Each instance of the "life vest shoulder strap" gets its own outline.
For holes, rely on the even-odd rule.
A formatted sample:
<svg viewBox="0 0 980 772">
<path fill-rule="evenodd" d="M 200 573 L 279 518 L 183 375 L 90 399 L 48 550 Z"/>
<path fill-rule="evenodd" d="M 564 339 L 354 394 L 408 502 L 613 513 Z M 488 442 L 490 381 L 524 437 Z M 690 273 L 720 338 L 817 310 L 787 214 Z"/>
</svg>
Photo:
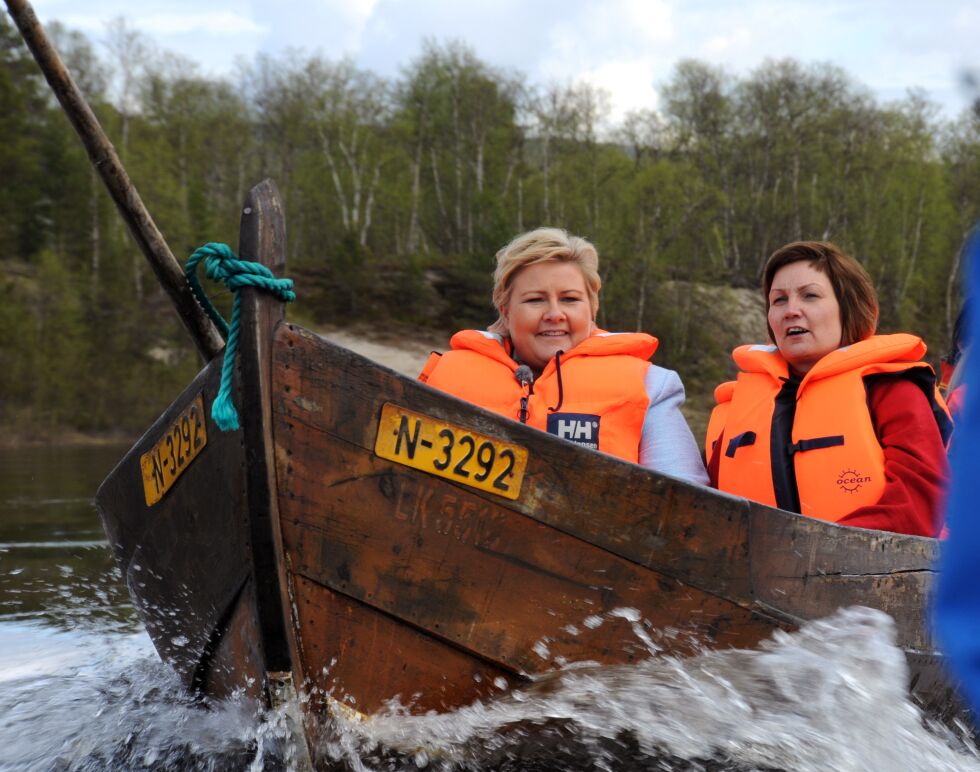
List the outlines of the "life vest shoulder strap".
<svg viewBox="0 0 980 772">
<path fill-rule="evenodd" d="M 423 383 L 427 383 L 432 372 L 438 364 L 442 357 L 440 352 L 433 351 L 430 354 L 417 379 Z"/>
<path fill-rule="evenodd" d="M 723 434 L 736 384 L 735 380 L 719 384 L 714 393 L 717 403 L 710 416 L 706 432 L 704 446 L 706 463 L 710 463 L 711 459 L 718 449 L 718 444 L 723 438 Z"/>
</svg>

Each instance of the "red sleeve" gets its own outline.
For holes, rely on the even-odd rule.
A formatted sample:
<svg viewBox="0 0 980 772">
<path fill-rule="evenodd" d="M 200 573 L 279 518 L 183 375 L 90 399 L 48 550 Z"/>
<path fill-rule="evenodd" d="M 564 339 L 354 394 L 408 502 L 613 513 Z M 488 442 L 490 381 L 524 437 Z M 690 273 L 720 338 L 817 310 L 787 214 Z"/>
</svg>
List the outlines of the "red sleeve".
<svg viewBox="0 0 980 772">
<path fill-rule="evenodd" d="M 870 382 L 868 392 L 869 407 L 879 441 L 884 451 L 886 480 L 884 492 L 876 504 L 859 508 L 837 522 L 843 525 L 925 536 L 937 536 L 942 528 L 942 512 L 943 494 L 948 475 L 946 452 L 927 397 L 915 383 L 903 378 L 883 378 Z"/>
</svg>

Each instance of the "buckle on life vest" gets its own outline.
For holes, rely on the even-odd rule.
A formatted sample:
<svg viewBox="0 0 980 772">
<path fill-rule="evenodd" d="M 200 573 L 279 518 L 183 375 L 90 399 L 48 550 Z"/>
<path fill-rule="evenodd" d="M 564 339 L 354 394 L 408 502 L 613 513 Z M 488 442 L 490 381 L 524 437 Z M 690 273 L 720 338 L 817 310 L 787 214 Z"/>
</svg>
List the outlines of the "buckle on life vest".
<svg viewBox="0 0 980 772">
<path fill-rule="evenodd" d="M 754 444 L 756 440 L 756 433 L 752 431 L 746 431 L 732 438 L 729 442 L 726 451 L 726 457 L 733 458 L 738 448 L 743 447 L 750 446 Z"/>
<path fill-rule="evenodd" d="M 791 457 L 797 452 L 802 452 L 844 445 L 844 435 L 835 435 L 801 440 L 788 446 L 786 451 Z"/>
</svg>

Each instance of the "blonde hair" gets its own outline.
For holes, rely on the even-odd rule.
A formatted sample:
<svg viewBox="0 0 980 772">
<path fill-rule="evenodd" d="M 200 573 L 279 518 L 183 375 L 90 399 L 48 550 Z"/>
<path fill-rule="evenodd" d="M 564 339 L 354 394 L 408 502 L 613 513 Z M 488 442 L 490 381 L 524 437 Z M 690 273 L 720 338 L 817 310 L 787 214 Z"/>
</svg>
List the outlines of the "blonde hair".
<svg viewBox="0 0 980 772">
<path fill-rule="evenodd" d="M 488 329 L 505 335 L 508 331 L 502 310 L 509 304 L 514 279 L 521 270 L 531 265 L 551 261 L 575 264 L 581 270 L 584 278 L 593 321 L 596 317 L 598 309 L 598 297 L 602 282 L 598 272 L 598 255 L 594 246 L 584 238 L 572 236 L 562 229 L 542 227 L 516 237 L 496 255 L 497 266 L 494 273 L 493 304 L 498 312 L 498 318 Z"/>
</svg>

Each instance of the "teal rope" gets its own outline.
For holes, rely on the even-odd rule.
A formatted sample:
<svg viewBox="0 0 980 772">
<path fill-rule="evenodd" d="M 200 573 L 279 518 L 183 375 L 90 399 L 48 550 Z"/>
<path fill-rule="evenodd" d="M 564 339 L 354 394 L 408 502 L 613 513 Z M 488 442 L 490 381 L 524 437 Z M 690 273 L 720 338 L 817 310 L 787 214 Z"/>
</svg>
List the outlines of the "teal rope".
<svg viewBox="0 0 980 772">
<path fill-rule="evenodd" d="M 185 264 L 185 275 L 195 297 L 218 328 L 226 342 L 219 392 L 212 405 L 211 416 L 221 431 L 238 430 L 240 426 L 237 413 L 231 397 L 232 382 L 240 331 L 241 289 L 245 287 L 257 287 L 272 293 L 285 302 L 292 302 L 296 297 L 291 279 L 277 279 L 268 268 L 259 263 L 239 259 L 227 244 L 210 242 L 196 249 Z M 212 304 L 197 278 L 196 269 L 202 258 L 205 262 L 206 276 L 213 281 L 221 282 L 235 294 L 230 326 Z"/>
</svg>

